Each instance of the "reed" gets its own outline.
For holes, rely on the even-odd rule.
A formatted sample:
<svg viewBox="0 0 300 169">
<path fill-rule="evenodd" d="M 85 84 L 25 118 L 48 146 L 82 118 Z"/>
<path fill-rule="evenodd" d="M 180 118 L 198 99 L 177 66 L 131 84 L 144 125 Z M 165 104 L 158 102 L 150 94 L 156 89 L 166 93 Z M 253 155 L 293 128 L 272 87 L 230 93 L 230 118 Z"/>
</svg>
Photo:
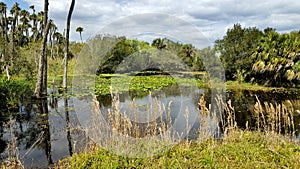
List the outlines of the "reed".
<svg viewBox="0 0 300 169">
<path fill-rule="evenodd" d="M 280 103 L 275 103 L 275 104 L 267 102 L 261 103 L 261 102 L 257 96 L 256 97 L 256 103 L 254 107 L 253 113 L 256 119 L 256 127 L 258 131 L 263 131 L 267 133 L 270 132 L 275 133 L 282 134 L 286 136 L 291 136 L 291 137 L 295 136 L 295 132 L 296 132 L 295 128 L 294 119 L 294 110 L 292 105 L 290 102 Z M 285 104 L 290 104 L 288 105 Z"/>
<path fill-rule="evenodd" d="M 294 121 L 291 111 L 288 108 L 289 104 L 273 104 L 266 102 L 262 103 L 258 98 L 253 111 L 256 121 L 256 131 L 249 131 L 248 126 L 245 131 L 238 128 L 235 117 L 236 113 L 231 101 L 226 101 L 220 96 L 215 97 L 216 105 L 214 109 L 206 102 L 204 94 L 200 97 L 198 105 L 198 121 L 200 125 L 197 140 L 186 139 L 168 150 L 162 151 L 169 147 L 161 148 L 177 138 L 167 130 L 172 124 L 172 119 L 168 118 L 172 112 L 170 101 L 166 107 L 155 98 L 151 98 L 153 104 L 149 110 L 155 112 L 156 120 L 147 123 L 142 125 L 131 121 L 136 121 L 137 116 L 128 118 L 121 113 L 118 95 L 112 95 L 113 98 L 112 107 L 108 112 L 107 120 L 114 133 L 109 135 L 102 133 L 101 137 L 110 137 L 111 139 L 103 145 L 99 144 L 91 144 L 91 151 L 77 154 L 70 158 L 60 162 L 58 168 L 70 168 L 74 167 L 87 168 L 102 166 L 117 168 L 197 168 L 201 167 L 206 168 L 239 168 L 244 165 L 247 168 L 299 168 L 300 161 L 299 146 L 285 137 L 281 135 L 290 136 L 295 134 Z M 160 154 L 149 158 L 132 158 L 130 151 L 140 152 L 139 157 L 145 157 L 145 153 L 152 149 L 157 149 L 156 154 Z M 214 133 L 219 131 L 212 130 L 211 124 L 214 120 L 218 122 L 218 126 L 224 135 L 219 140 L 214 139 Z M 158 136 L 167 144 L 159 144 L 150 138 L 154 136 Z M 184 111 L 187 124 L 190 117 L 190 110 L 187 107 Z M 144 139 L 144 142 L 133 145 L 137 143 L 129 139 L 130 137 Z M 99 109 L 99 102 L 95 99 L 95 108 Z M 131 105 L 136 108 L 138 107 L 133 98 Z M 129 137 L 116 137 L 115 133 L 120 133 L 124 136 Z M 190 126 L 184 126 L 186 131 L 190 131 Z M 113 147 L 120 149 L 116 155 L 117 150 Z M 168 115 L 166 119 L 164 114 Z"/>
</svg>

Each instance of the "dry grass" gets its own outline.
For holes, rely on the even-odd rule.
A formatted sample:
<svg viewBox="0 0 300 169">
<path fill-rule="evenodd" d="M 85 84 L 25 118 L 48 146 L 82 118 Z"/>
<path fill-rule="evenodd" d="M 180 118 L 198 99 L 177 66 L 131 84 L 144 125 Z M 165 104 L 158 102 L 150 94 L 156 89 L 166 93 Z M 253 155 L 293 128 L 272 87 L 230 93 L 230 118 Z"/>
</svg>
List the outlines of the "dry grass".
<svg viewBox="0 0 300 169">
<path fill-rule="evenodd" d="M 86 130 L 86 136 L 90 135 L 95 139 L 87 143 L 82 153 L 76 154 L 72 157 L 61 161 L 55 168 L 68 168 L 77 167 L 82 168 L 100 165 L 113 167 L 154 168 L 164 168 L 169 165 L 177 168 L 195 167 L 195 163 L 199 166 L 218 168 L 238 168 L 242 165 L 255 168 L 265 167 L 269 168 L 286 167 L 300 167 L 300 147 L 290 142 L 290 138 L 295 136 L 295 128 L 292 105 L 287 102 L 284 104 L 274 104 L 266 102 L 262 103 L 258 98 L 253 110 L 253 114 L 256 119 L 256 127 L 257 131 L 251 133 L 248 128 L 244 131 L 238 129 L 235 117 L 235 110 L 230 101 L 225 102 L 220 95 L 215 100 L 217 104 L 216 109 L 213 109 L 206 103 L 204 94 L 200 97 L 198 105 L 198 115 L 199 128 L 197 140 L 189 140 L 188 137 L 183 141 L 179 139 L 181 134 L 176 135 L 168 130 L 173 125 L 173 121 L 171 117 L 171 101 L 166 105 L 162 103 L 156 98 L 150 97 L 152 104 L 148 109 L 156 119 L 142 124 L 137 122 L 139 118 L 135 112 L 130 118 L 123 112 L 121 112 L 119 95 L 112 95 L 112 104 L 111 108 L 107 110 L 106 124 L 99 123 L 99 116 L 104 116 L 99 107 L 99 103 L 95 97 L 92 107 L 93 114 L 92 118 L 96 130 Z M 1 168 L 18 168 L 22 167 L 17 154 L 13 139 L 10 148 L 10 153 L 14 160 L 8 162 L 1 166 Z M 133 98 L 131 105 L 131 110 L 137 112 L 139 106 Z M 221 130 L 224 135 L 221 139 L 215 140 L 214 135 Z M 211 125 L 212 122 L 218 122 L 220 130 L 212 130 Z M 190 113 L 187 107 L 184 116 L 188 125 Z M 186 125 L 185 132 L 189 132 L 191 126 Z M 97 130 L 101 127 L 106 128 L 108 124 L 109 129 L 105 130 Z M 294 157 L 289 157 L 289 155 L 297 155 Z M 131 157 L 142 157 L 137 159 Z"/>
<path fill-rule="evenodd" d="M 295 132 L 294 116 L 294 112 L 293 105 L 289 102 L 278 104 L 279 103 L 271 104 L 273 103 L 264 102 L 263 105 L 256 95 L 256 97 L 257 101 L 254 107 L 254 113 L 253 113 L 256 119 L 256 126 L 258 131 L 263 131 L 267 133 L 269 132 L 282 134 L 286 136 L 295 136 Z"/>
</svg>

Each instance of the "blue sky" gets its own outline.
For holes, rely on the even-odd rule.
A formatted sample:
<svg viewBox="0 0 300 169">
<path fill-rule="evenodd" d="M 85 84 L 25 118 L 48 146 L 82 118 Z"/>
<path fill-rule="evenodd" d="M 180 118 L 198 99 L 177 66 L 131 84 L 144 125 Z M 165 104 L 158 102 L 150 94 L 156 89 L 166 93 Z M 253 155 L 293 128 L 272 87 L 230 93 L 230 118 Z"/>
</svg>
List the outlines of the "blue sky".
<svg viewBox="0 0 300 169">
<path fill-rule="evenodd" d="M 28 9 L 29 7 L 28 3 L 22 0 L 4 0 L 4 2 L 8 7 L 9 10 L 13 5 L 15 2 L 18 2 L 19 4 L 22 9 Z"/>
<path fill-rule="evenodd" d="M 102 28 L 111 23 L 130 16 L 138 15 L 148 13 L 160 13 L 169 15 L 174 17 L 174 23 L 178 18 L 194 26 L 211 42 L 224 36 L 228 28 L 232 27 L 234 23 L 239 23 L 243 26 L 247 27 L 251 26 L 255 26 L 261 29 L 268 27 L 274 28 L 280 32 L 288 32 L 294 30 L 300 30 L 300 2 L 287 0 L 242 0 L 187 0 L 183 1 L 175 0 L 76 0 L 76 4 L 72 19 L 71 32 L 71 39 L 79 41 L 79 35 L 75 31 L 76 27 L 80 26 L 84 28 L 83 37 L 85 39 L 102 30 Z M 71 0 L 49 0 L 50 5 L 49 10 L 49 16 L 54 20 L 60 31 L 64 31 L 67 14 Z M 23 9 L 28 9 L 29 5 L 35 5 L 37 11 L 43 10 L 43 0 L 3 0 L 9 7 L 15 2 L 19 3 Z M 150 22 L 154 18 L 132 17 L 138 20 L 132 21 L 126 20 L 128 25 L 132 27 L 136 24 L 141 24 Z M 162 23 L 171 27 L 175 25 L 168 23 L 162 21 Z M 118 30 L 118 24 L 115 24 L 114 30 Z M 191 32 L 191 39 L 194 33 Z"/>
</svg>

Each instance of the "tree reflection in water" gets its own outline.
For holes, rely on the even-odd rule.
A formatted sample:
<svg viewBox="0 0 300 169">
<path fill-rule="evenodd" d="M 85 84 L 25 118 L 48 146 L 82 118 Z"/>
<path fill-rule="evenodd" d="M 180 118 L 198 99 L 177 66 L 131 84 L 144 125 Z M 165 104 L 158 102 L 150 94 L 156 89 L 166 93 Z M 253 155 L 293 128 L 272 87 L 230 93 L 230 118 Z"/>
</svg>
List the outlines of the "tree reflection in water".
<svg viewBox="0 0 300 169">
<path fill-rule="evenodd" d="M 47 158 L 48 164 L 49 165 L 53 164 L 53 162 L 51 152 L 51 140 L 49 120 L 48 104 L 48 100 L 47 99 L 43 99 L 41 100 L 37 100 L 37 105 L 39 110 L 39 114 L 41 118 L 40 117 L 39 129 L 44 133 L 44 137 L 42 138 L 41 143 L 42 147 L 44 147 L 45 153 Z"/>
</svg>

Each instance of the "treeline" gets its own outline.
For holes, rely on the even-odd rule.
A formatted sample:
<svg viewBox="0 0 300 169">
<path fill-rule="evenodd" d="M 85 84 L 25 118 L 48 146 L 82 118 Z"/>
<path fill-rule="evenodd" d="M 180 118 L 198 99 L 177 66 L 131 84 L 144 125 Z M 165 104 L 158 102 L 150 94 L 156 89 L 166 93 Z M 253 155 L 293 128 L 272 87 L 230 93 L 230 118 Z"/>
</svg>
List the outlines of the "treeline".
<svg viewBox="0 0 300 169">
<path fill-rule="evenodd" d="M 9 10 L 4 2 L 0 2 L 0 68 L 1 76 L 6 75 L 8 79 L 15 76 L 20 76 L 25 77 L 29 80 L 33 80 L 36 76 L 38 65 L 38 61 L 41 50 L 41 45 L 45 27 L 44 18 L 44 11 L 36 12 L 34 5 L 30 6 L 28 10 L 21 9 L 17 1 Z M 51 19 L 49 30 L 46 54 L 50 61 L 48 65 L 56 67 L 63 58 L 64 56 L 64 49 L 66 41 L 65 36 L 59 32 L 57 27 Z M 80 51 L 83 45 L 82 43 L 73 43 L 70 44 L 70 50 L 69 57 L 71 58 Z M 84 28 L 78 27 L 77 31 L 81 34 Z"/>
<path fill-rule="evenodd" d="M 267 28 L 262 31 L 256 28 L 257 27 L 242 28 L 240 24 L 235 24 L 232 29 L 228 29 L 226 34 L 222 39 L 216 40 L 215 45 L 216 52 L 220 52 L 220 58 L 225 68 L 227 80 L 237 80 L 241 82 L 249 82 L 267 86 L 277 86 L 294 87 L 299 86 L 300 78 L 300 31 L 293 31 L 289 33 L 278 33 L 274 28 Z"/>
<path fill-rule="evenodd" d="M 114 73 L 124 59 L 135 54 L 135 57 L 140 57 L 139 53 L 144 56 L 138 63 L 142 63 L 146 62 L 147 57 L 158 57 L 157 53 L 150 53 L 151 49 L 159 49 L 155 51 L 168 51 L 175 55 L 192 71 L 204 71 L 208 69 L 213 69 L 217 53 L 224 67 L 227 80 L 236 80 L 240 82 L 248 82 L 268 86 L 277 86 L 294 87 L 299 86 L 300 74 L 300 31 L 295 31 L 288 33 L 278 33 L 274 28 L 267 28 L 262 31 L 255 27 L 244 28 L 239 24 L 235 24 L 232 28 L 228 29 L 225 36 L 221 39 L 216 40 L 214 47 L 208 47 L 204 49 L 197 49 L 191 44 L 184 44 L 165 38 L 159 38 L 155 39 L 150 43 L 133 39 L 126 39 L 126 37 L 115 37 L 119 42 L 104 56 L 96 73 Z M 37 12 L 33 6 L 30 6 L 29 11 L 20 8 L 18 2 L 9 10 L 4 2 L 0 2 L 0 70 L 2 78 L 6 76 L 9 80 L 11 76 L 21 76 L 31 80 L 35 80 L 38 67 L 38 60 L 43 33 L 45 26 L 43 19 L 43 11 Z M 50 60 L 48 63 L 50 73 L 54 74 L 50 68 L 57 69 L 64 56 L 64 49 L 66 44 L 66 40 L 63 34 L 59 32 L 57 27 L 53 21 L 51 21 L 46 51 L 46 55 Z M 80 52 L 85 43 L 81 43 L 71 42 L 70 47 L 69 58 L 71 58 Z M 170 56 L 170 59 L 160 63 L 161 65 L 166 64 L 172 65 L 174 60 Z M 75 30 L 81 35 L 83 28 L 79 27 Z M 178 71 L 187 69 L 180 68 L 174 63 Z M 216 68 L 215 72 L 222 71 Z M 205 58 L 205 65 L 202 63 Z"/>
<path fill-rule="evenodd" d="M 112 38 L 116 38 L 117 43 L 113 47 L 102 59 L 97 73 L 113 73 L 117 71 L 120 72 L 126 72 L 126 70 L 142 70 L 146 68 L 153 69 L 166 69 L 170 70 L 171 69 L 179 71 L 185 70 L 196 71 L 204 71 L 205 69 L 201 61 L 200 56 L 202 56 L 201 50 L 197 49 L 191 44 L 181 44 L 181 43 L 172 41 L 166 38 L 159 38 L 155 39 L 150 43 L 144 41 L 140 41 L 135 39 L 126 39 L 126 37 L 109 37 Z M 125 59 L 127 63 L 123 64 Z M 120 67 L 120 63 L 122 67 Z"/>
</svg>

